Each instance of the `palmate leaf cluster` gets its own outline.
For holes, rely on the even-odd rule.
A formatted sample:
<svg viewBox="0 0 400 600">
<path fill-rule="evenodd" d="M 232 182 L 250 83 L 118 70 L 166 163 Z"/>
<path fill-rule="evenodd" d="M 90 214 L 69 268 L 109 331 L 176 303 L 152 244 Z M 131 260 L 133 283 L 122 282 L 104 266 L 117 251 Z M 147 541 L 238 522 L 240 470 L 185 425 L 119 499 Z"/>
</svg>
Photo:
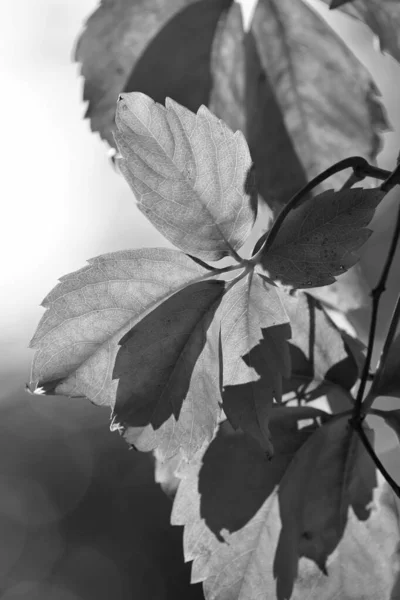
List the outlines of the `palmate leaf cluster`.
<svg viewBox="0 0 400 600">
<path fill-rule="evenodd" d="M 317 196 L 309 193 L 278 219 L 250 252 L 249 248 L 260 205 L 279 210 L 311 178 L 349 154 L 359 154 L 374 163 L 387 121 L 372 77 L 305 1 L 259 0 L 249 29 L 245 33 L 239 5 L 228 0 L 104 0 L 89 19 L 76 47 L 76 57 L 81 63 L 91 128 L 117 150 L 116 165 L 133 191 L 138 207 L 176 249 L 132 249 L 99 256 L 74 273 L 64 276 L 42 303 L 46 309 L 33 338 L 32 389 L 40 393 L 80 397 L 111 408 L 112 426 L 137 450 L 151 451 L 180 482 L 174 502 L 171 523 L 184 526 L 185 559 L 193 561 L 192 582 L 202 582 L 207 600 L 372 598 L 396 598 L 398 523 L 395 500 L 389 487 L 377 486 L 375 467 L 349 420 L 364 361 L 364 345 L 334 324 L 330 310 L 313 288 L 335 285 L 341 294 L 351 286 L 363 289 L 354 268 L 346 280 L 341 276 L 354 266 L 371 232 L 368 226 L 386 193 L 377 187 L 341 187 L 347 177 L 338 172 Z M 381 39 L 381 47 L 397 58 L 399 47 L 395 23 L 400 21 L 395 2 L 384 2 L 377 20 L 373 0 L 343 4 L 342 9 L 365 21 Z M 371 399 L 386 394 L 400 397 L 398 336 L 388 343 L 369 393 Z M 399 411 L 377 412 L 400 435 Z M 373 443 L 373 431 L 363 424 L 366 437 Z"/>
</svg>

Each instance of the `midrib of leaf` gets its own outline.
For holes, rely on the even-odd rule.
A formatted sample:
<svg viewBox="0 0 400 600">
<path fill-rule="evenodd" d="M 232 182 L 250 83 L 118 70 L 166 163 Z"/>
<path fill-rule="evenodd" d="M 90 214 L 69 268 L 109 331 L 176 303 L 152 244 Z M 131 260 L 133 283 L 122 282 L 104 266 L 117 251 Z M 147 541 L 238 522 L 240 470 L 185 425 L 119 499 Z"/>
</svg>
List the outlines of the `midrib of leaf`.
<svg viewBox="0 0 400 600">
<path fill-rule="evenodd" d="M 299 90 L 298 79 L 292 58 L 292 54 L 289 42 L 288 43 L 287 31 L 279 12 L 275 3 L 276 0 L 270 0 L 269 3 L 274 14 L 275 18 L 280 34 L 280 39 L 282 47 L 281 58 L 286 57 L 286 61 L 289 77 L 292 83 L 291 87 L 295 98 L 295 103 L 302 125 L 302 129 L 304 137 L 307 138 L 310 149 L 310 154 L 314 155 L 316 151 L 312 133 L 310 129 L 307 117 L 304 108 L 304 101 Z M 296 140 L 294 136 L 293 141 L 296 148 Z M 299 157 L 302 163 L 301 153 Z M 309 8 L 307 5 L 305 8 Z"/>
<path fill-rule="evenodd" d="M 233 233 L 234 229 L 232 227 L 231 234 L 227 240 L 218 224 L 218 219 L 209 208 L 210 201 L 208 202 L 204 202 L 203 198 L 196 190 L 196 195 L 200 200 L 203 207 L 205 208 L 217 230 L 229 249 L 232 256 L 237 257 L 236 251 L 228 241 Z M 176 141 L 167 119 L 165 119 L 166 124 L 170 130 L 174 145 L 174 153 L 172 159 L 172 161 L 175 167 L 183 176 L 189 185 L 194 188 L 198 176 L 197 161 L 195 153 L 193 151 L 193 158 L 196 164 L 196 179 L 193 185 L 189 182 L 185 174 L 177 168 L 175 161 L 175 153 Z M 162 150 L 164 150 L 159 141 L 135 113 L 135 116 L 141 123 Z M 178 119 L 185 136 L 187 136 L 190 141 L 191 147 L 192 149 L 191 136 L 187 135 L 180 118 L 179 114 L 174 111 L 174 113 Z M 211 134 L 211 126 L 208 120 L 204 116 L 204 119 L 210 131 L 210 139 L 216 149 L 216 145 Z M 222 189 L 218 160 L 217 162 L 217 170 L 220 189 Z M 235 173 L 237 166 L 237 144 L 235 144 Z M 242 206 L 236 217 L 235 222 L 236 223 L 239 214 L 243 207 L 243 201 Z M 196 125 L 194 129 L 198 127 L 197 123 L 198 115 L 196 113 Z M 226 133 L 224 129 L 224 136 L 226 140 Z M 167 113 L 169 109 L 165 109 Z M 186 232 L 182 230 L 182 232 L 186 234 Z M 165 150 L 163 155 L 166 155 Z M 157 216 L 159 218 L 158 213 Z"/>
<path fill-rule="evenodd" d="M 149 305 L 136 319 L 132 319 L 127 322 L 102 342 L 93 342 L 96 347 L 95 351 L 84 359 L 80 364 L 64 377 L 61 379 L 64 381 L 89 361 L 99 348 L 109 343 L 110 339 L 127 332 L 125 331 L 127 327 L 131 328 L 137 324 L 159 306 L 174 295 L 184 289 L 189 285 L 193 285 L 209 279 L 213 279 L 214 273 L 211 271 L 195 279 L 176 288 L 166 295 Z M 66 322 L 72 320 L 76 320 L 76 317 L 72 317 L 64 320 L 45 334 L 41 340 L 43 340 L 52 332 L 60 327 Z M 115 307 L 115 310 L 122 311 L 133 312 L 132 309 L 121 308 Z M 58 297 L 57 300 L 72 293 L 77 290 L 72 290 L 71 292 L 67 292 Z M 100 312 L 104 310 L 110 310 L 110 308 L 104 309 L 93 309 L 87 312 L 91 313 L 95 311 Z M 114 281 L 121 281 L 121 283 L 126 283 L 126 281 L 137 281 L 132 279 L 130 280 L 111 280 Z M 93 285 L 97 285 L 95 283 L 84 285 L 80 290 Z M 100 389 L 93 398 L 97 398 L 102 390 Z M 31 371 L 31 382 L 32 380 L 32 371 L 34 364 L 32 362 Z M 140 279 L 141 283 L 142 282 L 147 280 Z M 157 262 L 161 261 L 153 261 Z"/>
</svg>

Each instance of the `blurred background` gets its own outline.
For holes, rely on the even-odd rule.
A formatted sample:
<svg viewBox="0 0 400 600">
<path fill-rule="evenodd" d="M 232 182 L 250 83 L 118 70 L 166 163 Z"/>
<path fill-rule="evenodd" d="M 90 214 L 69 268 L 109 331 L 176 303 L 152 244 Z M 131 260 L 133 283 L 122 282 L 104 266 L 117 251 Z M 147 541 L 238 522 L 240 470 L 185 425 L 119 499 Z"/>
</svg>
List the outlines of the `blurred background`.
<svg viewBox="0 0 400 600">
<path fill-rule="evenodd" d="M 109 412 L 78 400 L 27 395 L 23 387 L 28 380 L 32 353 L 27 347 L 43 311 L 39 304 L 61 276 L 84 266 L 86 260 L 99 254 L 131 247 L 168 245 L 137 209 L 126 183 L 110 166 L 106 147 L 85 121 L 78 67 L 71 60 L 74 41 L 86 16 L 96 8 L 96 0 L 22 0 L 0 5 L 1 122 L 1 217 L 0 411 L 0 597 L 5 600 L 125 600 L 130 599 L 201 598 L 200 586 L 192 586 L 188 595 L 189 568 L 183 565 L 180 528 L 169 526 L 170 501 L 154 482 L 152 457 L 130 451 L 117 434 L 109 432 Z M 328 14 L 329 21 L 368 68 L 379 86 L 394 131 L 384 135 L 384 147 L 379 157 L 380 166 L 392 170 L 400 147 L 400 67 L 390 58 L 375 52 L 369 31 L 342 14 Z M 361 264 L 371 287 L 377 281 L 388 246 L 398 192 L 391 193 L 380 208 Z M 393 473 L 400 479 L 399 457 L 392 432 L 378 424 L 378 446 Z M 383 304 L 380 326 L 380 342 L 399 288 L 400 258 L 398 254 Z M 367 330 L 367 311 L 360 311 L 352 316 L 363 338 Z M 381 408 L 396 407 L 395 399 L 381 399 Z M 329 12 L 315 0 L 310 3 L 325 15 Z M 244 2 L 246 19 L 250 15 L 253 2 Z"/>
</svg>

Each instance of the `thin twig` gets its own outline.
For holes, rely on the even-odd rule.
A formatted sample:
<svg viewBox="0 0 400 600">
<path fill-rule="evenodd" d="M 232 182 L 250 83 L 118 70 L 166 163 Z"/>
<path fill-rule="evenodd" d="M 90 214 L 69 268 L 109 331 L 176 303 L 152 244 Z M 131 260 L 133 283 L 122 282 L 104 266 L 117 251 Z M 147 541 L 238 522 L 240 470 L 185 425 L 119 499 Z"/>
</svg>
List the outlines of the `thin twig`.
<svg viewBox="0 0 400 600">
<path fill-rule="evenodd" d="M 400 209 L 399 207 L 395 228 L 393 234 L 391 243 L 383 270 L 377 286 L 373 290 L 371 294 L 372 298 L 372 314 L 367 347 L 367 351 L 362 373 L 360 384 L 357 394 L 354 409 L 354 418 L 363 418 L 366 414 L 362 406 L 364 393 L 370 370 L 370 366 L 375 338 L 377 323 L 379 305 L 381 296 L 386 288 L 386 284 L 390 269 L 394 258 L 400 235 Z"/>
<path fill-rule="evenodd" d="M 364 400 L 362 407 L 362 412 L 366 413 L 370 412 L 370 409 L 379 392 L 380 379 L 391 347 L 398 328 L 398 326 L 400 319 L 400 294 L 397 300 L 388 331 L 379 360 L 376 372 L 373 378 L 373 382 L 369 391 Z"/>
<path fill-rule="evenodd" d="M 270 231 L 265 234 L 265 246 L 261 245 L 253 259 L 258 258 L 259 254 L 264 251 L 266 246 L 270 246 L 275 238 L 283 222 L 290 211 L 299 206 L 304 197 L 318 185 L 332 176 L 351 167 L 358 178 L 363 178 L 368 176 L 388 181 L 390 177 L 390 172 L 371 165 L 362 157 L 355 156 L 344 159 L 336 163 L 315 177 L 296 193 L 283 208 L 274 222 Z M 260 239 L 256 246 L 262 241 Z"/>
<path fill-rule="evenodd" d="M 397 496 L 400 498 L 400 487 L 388 472 L 378 457 L 365 432 L 363 428 L 362 420 L 353 418 L 352 417 L 349 421 L 350 424 L 357 433 L 362 441 L 365 448 L 369 454 L 377 468 L 391 487 Z"/>
<path fill-rule="evenodd" d="M 381 185 L 380 188 L 383 191 L 388 192 L 396 185 L 400 184 L 400 164 L 398 163 L 396 168 L 394 170 L 388 177 Z"/>
</svg>

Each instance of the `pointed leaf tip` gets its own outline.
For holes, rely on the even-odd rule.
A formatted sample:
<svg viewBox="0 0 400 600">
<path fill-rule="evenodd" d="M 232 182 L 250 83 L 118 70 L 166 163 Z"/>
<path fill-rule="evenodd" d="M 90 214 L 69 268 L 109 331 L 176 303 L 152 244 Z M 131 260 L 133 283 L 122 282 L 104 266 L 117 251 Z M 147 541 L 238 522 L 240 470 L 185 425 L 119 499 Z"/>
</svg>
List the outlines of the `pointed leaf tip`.
<svg viewBox="0 0 400 600">
<path fill-rule="evenodd" d="M 167 239 L 183 251 L 205 260 L 218 260 L 228 255 L 235 255 L 250 234 L 257 213 L 257 195 L 254 185 L 249 185 L 252 175 L 252 160 L 243 134 L 234 133 L 205 107 L 201 107 L 196 115 L 170 98 L 163 107 L 144 94 L 136 92 L 122 95 L 122 100 L 118 103 L 116 120 L 118 131 L 115 136 L 122 158 L 119 163 L 121 171 L 134 192 L 140 209 Z"/>
</svg>

